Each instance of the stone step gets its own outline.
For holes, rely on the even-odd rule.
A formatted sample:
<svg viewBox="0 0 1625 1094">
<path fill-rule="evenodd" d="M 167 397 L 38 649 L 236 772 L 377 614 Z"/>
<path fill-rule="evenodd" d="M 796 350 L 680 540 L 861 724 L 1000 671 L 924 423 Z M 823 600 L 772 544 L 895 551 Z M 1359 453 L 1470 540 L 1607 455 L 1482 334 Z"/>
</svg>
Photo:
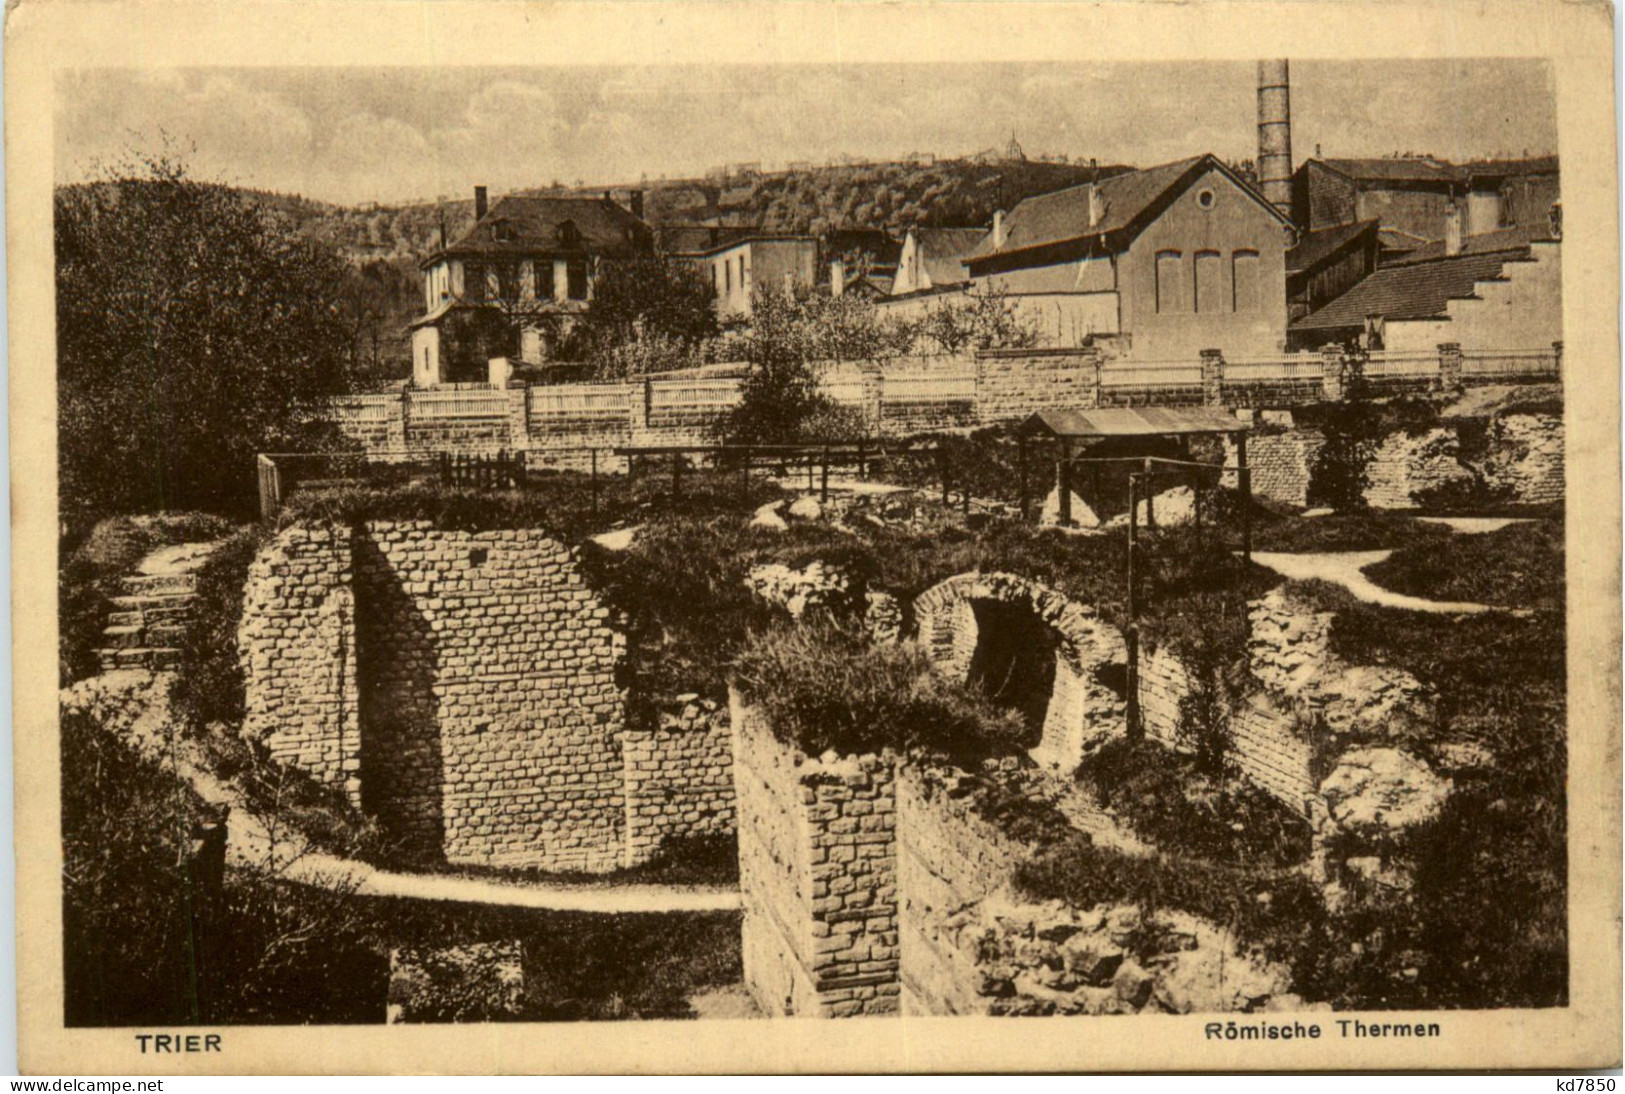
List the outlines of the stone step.
<svg viewBox="0 0 1625 1094">
<path fill-rule="evenodd" d="M 171 606 L 117 610 L 111 611 L 106 622 L 111 626 L 144 626 L 184 623 L 192 617 L 190 602 Z"/>
<path fill-rule="evenodd" d="M 111 598 L 112 607 L 117 610 L 140 610 L 174 608 L 188 608 L 195 599 L 195 593 L 188 591 L 166 593 L 117 595 Z"/>
<path fill-rule="evenodd" d="M 186 573 L 179 574 L 133 575 L 125 577 L 122 582 L 122 586 L 126 593 L 136 595 L 163 594 L 191 594 L 195 592 L 196 584 L 196 575 Z"/>
<path fill-rule="evenodd" d="M 138 668 L 158 669 L 175 667 L 180 662 L 181 653 L 179 649 L 164 647 L 135 647 L 131 648 L 105 648 L 97 651 L 101 667 L 104 672 L 117 669 Z"/>
<path fill-rule="evenodd" d="M 107 626 L 103 632 L 104 647 L 114 649 L 127 649 L 145 646 L 145 627 L 138 626 Z"/>
<path fill-rule="evenodd" d="M 180 624 L 170 623 L 149 623 L 145 628 L 145 634 L 148 644 L 159 647 L 172 648 L 178 648 L 183 644 L 186 634 L 186 627 Z"/>
</svg>

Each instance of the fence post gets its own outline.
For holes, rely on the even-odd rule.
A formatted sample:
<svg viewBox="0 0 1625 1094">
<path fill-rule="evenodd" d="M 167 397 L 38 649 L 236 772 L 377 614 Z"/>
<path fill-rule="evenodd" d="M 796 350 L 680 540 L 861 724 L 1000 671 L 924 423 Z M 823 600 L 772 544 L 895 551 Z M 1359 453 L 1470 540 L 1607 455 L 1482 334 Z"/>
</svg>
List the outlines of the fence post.
<svg viewBox="0 0 1625 1094">
<path fill-rule="evenodd" d="M 590 451 L 591 514 L 594 520 L 598 518 L 599 506 L 598 450 L 594 447 Z"/>
<path fill-rule="evenodd" d="M 1139 685 L 1138 600 L 1136 586 L 1136 562 L 1138 534 L 1137 512 L 1137 476 L 1131 472 L 1128 477 L 1128 535 L 1126 569 L 1126 594 L 1128 621 L 1124 636 L 1126 659 L 1126 717 L 1128 738 L 1132 741 L 1143 740 L 1143 727 L 1139 699 Z"/>
<path fill-rule="evenodd" d="M 530 446 L 529 422 L 530 418 L 530 385 L 522 380 L 517 387 L 511 385 L 505 389 L 508 417 L 508 437 L 509 447 L 516 451 L 527 450 Z"/>
<path fill-rule="evenodd" d="M 827 504 L 829 495 L 829 472 L 830 454 L 829 447 L 825 446 L 823 450 L 820 489 L 820 504 Z"/>
<path fill-rule="evenodd" d="M 1552 342 L 1555 359 L 1555 368 L 1558 376 L 1561 377 L 1562 373 L 1564 342 L 1560 340 Z"/>
<path fill-rule="evenodd" d="M 1223 374 L 1223 358 L 1222 351 L 1218 349 L 1205 349 L 1200 351 L 1201 365 L 1201 377 L 1204 406 L 1223 406 L 1222 378 Z"/>
<path fill-rule="evenodd" d="M 1440 374 L 1440 390 L 1447 392 L 1459 392 L 1462 387 L 1462 352 L 1460 344 L 1454 341 L 1437 345 Z"/>
<path fill-rule="evenodd" d="M 1341 347 L 1335 344 L 1327 344 L 1321 348 L 1322 368 L 1322 396 L 1325 401 L 1342 401 L 1344 397 L 1344 379 Z"/>
<path fill-rule="evenodd" d="M 1062 441 L 1060 448 L 1060 456 L 1057 462 L 1057 477 L 1058 505 L 1057 522 L 1062 527 L 1073 527 L 1073 517 L 1071 499 L 1072 494 L 1070 469 L 1071 449 L 1070 442 Z"/>
<path fill-rule="evenodd" d="M 1146 500 L 1147 504 L 1146 525 L 1148 531 L 1155 531 L 1156 524 L 1154 504 L 1155 490 L 1155 480 L 1151 457 L 1146 457 L 1143 463 L 1143 471 L 1146 487 Z"/>
<path fill-rule="evenodd" d="M 403 386 L 400 400 L 393 404 L 391 416 L 386 424 L 387 432 L 387 446 L 391 453 L 400 453 L 403 458 L 408 449 L 408 429 L 410 394 L 410 389 Z"/>
</svg>

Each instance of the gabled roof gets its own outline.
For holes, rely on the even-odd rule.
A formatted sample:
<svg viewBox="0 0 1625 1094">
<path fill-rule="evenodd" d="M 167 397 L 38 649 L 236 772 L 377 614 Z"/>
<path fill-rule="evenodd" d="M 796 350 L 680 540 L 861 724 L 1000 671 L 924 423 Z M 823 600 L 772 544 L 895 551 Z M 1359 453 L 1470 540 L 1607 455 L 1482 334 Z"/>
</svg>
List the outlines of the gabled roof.
<svg viewBox="0 0 1625 1094">
<path fill-rule="evenodd" d="M 1532 242 L 1551 241 L 1550 228 L 1543 226 L 1519 226 L 1470 236 L 1463 240 L 1460 255 L 1472 255 L 1511 252 L 1526 254 Z M 1431 241 L 1391 260 L 1387 265 L 1394 266 L 1434 260 L 1446 257 L 1443 241 Z"/>
<path fill-rule="evenodd" d="M 647 252 L 652 233 L 644 222 L 608 198 L 509 196 L 499 199 L 467 233 L 422 264 L 427 265 L 443 256 L 474 257 L 512 257 L 540 253 L 596 254 L 617 257 Z M 495 232 L 499 224 L 507 230 L 504 238 L 498 239 Z M 561 232 L 566 224 L 574 225 L 574 233 Z"/>
<path fill-rule="evenodd" d="M 761 231 L 759 225 L 728 226 L 717 224 L 663 224 L 654 229 L 657 246 L 667 254 L 682 255 L 697 254 L 746 237 Z"/>
<path fill-rule="evenodd" d="M 1251 426 L 1223 408 L 1146 408 L 1063 409 L 1039 411 L 1029 417 L 1021 427 L 1022 434 L 1044 433 L 1063 438 L 1093 438 L 1127 436 L 1156 436 L 1190 434 L 1235 433 L 1247 431 Z"/>
<path fill-rule="evenodd" d="M 1380 227 L 1378 233 L 1379 242 L 1382 248 L 1392 251 L 1409 252 L 1429 242 L 1421 236 L 1390 227 Z"/>
<path fill-rule="evenodd" d="M 1471 180 L 1483 179 L 1487 181 L 1508 178 L 1556 174 L 1560 173 L 1559 158 L 1554 155 L 1518 159 L 1497 160 L 1491 159 L 1469 161 L 1461 165 L 1462 172 Z"/>
<path fill-rule="evenodd" d="M 1346 158 L 1312 159 L 1307 163 L 1318 163 L 1351 179 L 1362 182 L 1451 183 L 1461 180 L 1459 169 L 1453 164 L 1430 157 L 1399 157 L 1395 158 Z"/>
<path fill-rule="evenodd" d="M 1005 240 L 995 251 L 991 232 L 966 260 L 967 264 L 1058 243 L 1099 238 L 1120 250 L 1175 197 L 1209 170 L 1218 170 L 1284 225 L 1291 222 L 1250 185 L 1214 156 L 1209 154 L 1123 174 L 1022 200 L 1005 219 Z M 1102 203 L 1100 221 L 1089 226 L 1090 189 L 1098 189 Z"/>
<path fill-rule="evenodd" d="M 917 228 L 914 232 L 922 266 L 933 285 L 937 286 L 965 282 L 969 277 L 963 265 L 963 258 L 974 251 L 988 233 L 984 229 L 970 228 Z"/>
<path fill-rule="evenodd" d="M 1428 319 L 1446 315 L 1449 300 L 1473 298 L 1478 282 L 1500 279 L 1503 265 L 1511 256 L 1503 252 L 1460 256 L 1382 267 L 1312 314 L 1290 323 L 1291 330 L 1345 329 L 1363 327 L 1368 316 L 1380 316 L 1389 320 Z"/>
<path fill-rule="evenodd" d="M 1304 232 L 1286 255 L 1286 270 L 1289 275 L 1309 272 L 1350 244 L 1376 230 L 1379 222 L 1375 220 L 1367 220 L 1344 225 Z"/>
</svg>

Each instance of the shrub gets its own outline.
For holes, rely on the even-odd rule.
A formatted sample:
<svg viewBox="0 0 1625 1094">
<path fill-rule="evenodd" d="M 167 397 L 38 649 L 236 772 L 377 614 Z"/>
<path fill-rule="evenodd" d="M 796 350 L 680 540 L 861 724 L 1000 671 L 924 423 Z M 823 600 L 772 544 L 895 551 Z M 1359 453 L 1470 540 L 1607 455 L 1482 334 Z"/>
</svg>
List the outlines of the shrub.
<svg viewBox="0 0 1625 1094">
<path fill-rule="evenodd" d="M 1460 600 L 1561 612 L 1566 598 L 1564 539 L 1564 522 L 1555 519 L 1510 525 L 1491 533 L 1458 536 L 1401 549 L 1385 560 L 1367 569 L 1368 575 L 1379 584 L 1399 592 L 1442 600 Z"/>
<path fill-rule="evenodd" d="M 197 571 L 196 595 L 181 649 L 181 667 L 172 684 L 170 698 L 175 712 L 194 730 L 201 731 L 216 722 L 239 728 L 243 719 L 244 683 L 238 653 L 237 637 L 248 570 L 265 537 L 257 525 L 235 531 Z"/>
<path fill-rule="evenodd" d="M 996 709 L 982 697 L 934 672 L 925 652 L 913 644 L 874 646 L 856 632 L 827 624 L 779 626 L 754 635 L 733 663 L 741 694 L 762 708 L 775 735 L 812 756 L 831 750 L 843 755 L 919 749 L 951 758 L 964 766 L 1029 745 L 1027 728 L 1016 713 Z"/>
</svg>

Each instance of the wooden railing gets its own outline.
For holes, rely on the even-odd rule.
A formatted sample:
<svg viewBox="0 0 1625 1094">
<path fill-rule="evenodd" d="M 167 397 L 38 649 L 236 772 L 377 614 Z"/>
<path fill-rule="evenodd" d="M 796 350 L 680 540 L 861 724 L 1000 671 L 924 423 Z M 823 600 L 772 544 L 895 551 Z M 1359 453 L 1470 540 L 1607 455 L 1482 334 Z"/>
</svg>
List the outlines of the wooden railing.
<svg viewBox="0 0 1625 1094">
<path fill-rule="evenodd" d="M 1462 353 L 1462 375 L 1478 378 L 1549 378 L 1555 380 L 1561 376 L 1561 358 L 1556 348 Z"/>
<path fill-rule="evenodd" d="M 976 375 L 975 371 L 882 373 L 881 397 L 883 402 L 930 402 L 973 401 L 976 396 Z"/>
<path fill-rule="evenodd" d="M 741 398 L 741 380 L 729 378 L 716 379 L 670 380 L 651 382 L 648 387 L 649 409 L 651 415 L 662 412 L 671 413 L 722 413 L 737 405 Z"/>
<path fill-rule="evenodd" d="M 1101 368 L 1101 386 L 1106 387 L 1127 387 L 1144 388 L 1200 386 L 1202 382 L 1202 369 L 1200 361 L 1142 361 L 1119 360 Z"/>
<path fill-rule="evenodd" d="M 1438 352 L 1416 351 L 1400 352 L 1372 351 L 1365 360 L 1362 371 L 1367 379 L 1418 378 L 1437 375 L 1442 371 Z"/>
<path fill-rule="evenodd" d="M 591 419 L 624 418 L 629 414 L 634 388 L 625 384 L 603 384 L 597 385 L 540 386 L 529 389 L 529 413 L 532 418 L 542 419 L 573 418 Z"/>
<path fill-rule="evenodd" d="M 487 387 L 482 389 L 458 390 L 433 389 L 411 393 L 408 400 L 410 416 L 417 419 L 434 420 L 469 418 L 504 418 L 508 412 L 508 397 L 506 391 Z"/>
</svg>

